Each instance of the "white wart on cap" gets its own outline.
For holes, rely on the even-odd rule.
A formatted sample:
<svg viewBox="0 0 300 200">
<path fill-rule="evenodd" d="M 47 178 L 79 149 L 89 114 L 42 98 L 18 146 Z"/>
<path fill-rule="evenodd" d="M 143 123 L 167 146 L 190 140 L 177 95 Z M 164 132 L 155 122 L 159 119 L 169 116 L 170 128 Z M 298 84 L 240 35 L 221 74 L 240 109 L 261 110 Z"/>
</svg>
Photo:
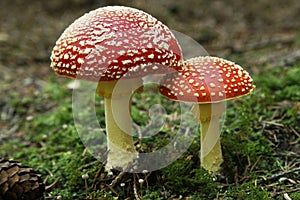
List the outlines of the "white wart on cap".
<svg viewBox="0 0 300 200">
<path fill-rule="evenodd" d="M 66 29 L 57 41 L 51 56 L 51 68 L 58 74 L 64 76 L 92 81 L 106 81 L 119 80 L 125 73 L 127 78 L 132 78 L 141 77 L 148 74 L 165 73 L 172 71 L 167 66 L 177 69 L 178 63 L 182 58 L 181 50 L 177 41 L 169 29 L 154 17 L 142 11 L 132 8 L 120 6 L 109 6 L 94 10 L 86 14 L 75 21 Z"/>
<path fill-rule="evenodd" d="M 184 62 L 184 67 L 177 72 L 164 76 L 159 87 L 159 90 L 161 94 L 173 100 L 186 102 L 205 103 L 211 103 L 218 102 L 242 96 L 249 94 L 255 87 L 253 81 L 248 72 L 244 70 L 241 66 L 230 61 L 216 57 L 207 56 L 203 57 L 198 57 L 190 59 Z"/>
</svg>

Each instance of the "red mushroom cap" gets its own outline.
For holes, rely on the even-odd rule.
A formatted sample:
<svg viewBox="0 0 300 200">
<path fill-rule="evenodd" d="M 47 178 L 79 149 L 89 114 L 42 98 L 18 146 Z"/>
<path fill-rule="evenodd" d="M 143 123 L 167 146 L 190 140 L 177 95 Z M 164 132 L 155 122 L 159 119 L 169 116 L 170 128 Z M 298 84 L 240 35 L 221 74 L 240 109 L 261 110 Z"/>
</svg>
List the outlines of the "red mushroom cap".
<svg viewBox="0 0 300 200">
<path fill-rule="evenodd" d="M 252 79 L 246 71 L 239 65 L 224 59 L 216 57 L 207 56 L 205 57 L 199 57 L 190 59 L 184 62 L 184 67 L 177 72 L 164 76 L 159 87 L 159 90 L 161 94 L 173 100 L 188 102 L 205 103 L 212 103 L 226 100 L 249 94 L 255 87 Z"/>
<path fill-rule="evenodd" d="M 93 81 L 106 81 L 119 80 L 125 73 L 127 78 L 141 77 L 150 74 L 171 72 L 170 68 L 160 65 L 166 65 L 174 68 L 178 67 L 178 63 L 182 58 L 181 50 L 177 41 L 169 29 L 159 21 L 150 15 L 137 9 L 120 6 L 107 6 L 91 11 L 73 22 L 63 33 L 57 41 L 51 56 L 51 67 L 57 74 L 73 78 L 83 79 Z"/>
</svg>

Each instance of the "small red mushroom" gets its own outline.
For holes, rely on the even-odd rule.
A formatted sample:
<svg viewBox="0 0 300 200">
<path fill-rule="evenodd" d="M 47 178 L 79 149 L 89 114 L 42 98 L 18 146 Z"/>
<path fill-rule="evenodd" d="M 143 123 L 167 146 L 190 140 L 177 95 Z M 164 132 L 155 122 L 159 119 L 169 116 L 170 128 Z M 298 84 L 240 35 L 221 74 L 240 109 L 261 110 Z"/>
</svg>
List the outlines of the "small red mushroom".
<svg viewBox="0 0 300 200">
<path fill-rule="evenodd" d="M 97 94 L 104 97 L 105 104 L 106 129 L 108 141 L 108 152 L 107 168 L 113 168 L 120 167 L 124 169 L 137 155 L 131 134 L 132 122 L 131 118 L 126 117 L 126 109 L 131 106 L 128 102 L 128 98 L 136 89 L 142 85 L 142 77 L 151 74 L 162 74 L 169 73 L 174 69 L 178 69 L 178 62 L 182 59 L 181 50 L 177 41 L 170 30 L 159 21 L 150 15 L 140 10 L 128 7 L 118 6 L 107 6 L 91 11 L 73 22 L 63 33 L 57 41 L 51 56 L 51 67 L 58 75 L 95 82 L 98 82 Z M 117 116 L 113 115 L 112 106 L 118 106 L 120 109 Z M 122 89 L 114 92 L 115 86 L 118 81 L 122 82 Z M 112 91 L 114 94 L 114 100 L 112 97 Z"/>
<path fill-rule="evenodd" d="M 223 161 L 220 141 L 219 120 L 225 109 L 224 101 L 249 94 L 255 87 L 252 79 L 248 73 L 239 65 L 233 62 L 217 57 L 206 56 L 204 57 L 198 57 L 190 59 L 184 62 L 184 67 L 176 73 L 169 74 L 164 76 L 159 87 L 159 90 L 162 95 L 172 100 L 186 102 L 191 102 L 195 103 L 192 109 L 195 119 L 200 121 L 201 127 L 201 166 L 211 172 L 216 173 L 220 168 Z"/>
</svg>

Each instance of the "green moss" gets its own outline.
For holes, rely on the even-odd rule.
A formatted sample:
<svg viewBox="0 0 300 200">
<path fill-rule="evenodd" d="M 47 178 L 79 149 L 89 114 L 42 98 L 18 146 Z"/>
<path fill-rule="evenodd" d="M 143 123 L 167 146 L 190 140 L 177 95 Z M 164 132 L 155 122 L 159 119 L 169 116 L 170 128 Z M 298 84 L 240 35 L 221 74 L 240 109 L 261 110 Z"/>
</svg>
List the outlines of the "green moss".
<svg viewBox="0 0 300 200">
<path fill-rule="evenodd" d="M 163 169 L 162 172 L 164 178 L 165 186 L 169 189 L 172 194 L 187 195 L 192 191 L 197 194 L 198 197 L 207 197 L 212 198 L 216 196 L 217 192 L 218 185 L 217 184 L 207 171 L 197 166 L 192 162 L 188 160 L 180 159 L 173 163 L 169 166 Z"/>
<path fill-rule="evenodd" d="M 291 199 L 295 199 L 296 200 L 296 199 L 300 199 L 300 192 L 295 192 L 290 194 Z"/>
<path fill-rule="evenodd" d="M 261 93 L 267 95 L 271 97 L 276 101 L 289 100 L 295 101 L 300 99 L 300 86 L 299 82 L 300 78 L 300 68 L 296 65 L 292 67 L 282 68 L 276 68 L 271 71 L 272 72 L 265 76 L 259 76 L 255 78 L 255 81 L 258 87 L 261 91 Z"/>
<path fill-rule="evenodd" d="M 72 94 L 72 92 L 71 90 L 67 90 L 67 88 L 66 86 L 61 84 L 56 81 L 55 75 L 49 78 L 49 84 L 45 87 L 43 92 L 46 98 L 54 102 L 59 102 L 67 98 L 71 98 Z"/>
<path fill-rule="evenodd" d="M 145 200 L 154 200 L 152 199 L 158 200 L 162 200 L 164 199 L 159 191 L 152 191 L 148 192 L 148 194 L 144 195 L 143 198 Z"/>
<path fill-rule="evenodd" d="M 266 190 L 261 187 L 257 186 L 252 182 L 247 182 L 249 183 L 246 183 L 229 188 L 225 194 L 225 198 L 223 199 L 245 200 L 250 200 L 257 199 L 264 200 L 268 200 L 271 198 L 270 194 Z"/>
</svg>

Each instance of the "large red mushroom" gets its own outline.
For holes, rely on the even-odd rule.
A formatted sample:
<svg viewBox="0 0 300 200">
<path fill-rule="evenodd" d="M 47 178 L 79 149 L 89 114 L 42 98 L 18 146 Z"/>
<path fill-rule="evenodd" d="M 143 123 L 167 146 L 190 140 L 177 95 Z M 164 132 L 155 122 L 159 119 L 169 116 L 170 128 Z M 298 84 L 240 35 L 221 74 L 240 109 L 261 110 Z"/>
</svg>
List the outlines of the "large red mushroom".
<svg viewBox="0 0 300 200">
<path fill-rule="evenodd" d="M 244 70 L 241 66 L 233 62 L 217 57 L 206 56 L 204 57 L 198 57 L 190 59 L 184 62 L 184 66 L 178 72 L 166 75 L 161 81 L 159 88 L 160 93 L 164 96 L 175 101 L 190 102 L 194 103 L 192 111 L 196 120 L 200 121 L 201 127 L 201 166 L 211 172 L 214 173 L 218 172 L 223 161 L 220 140 L 219 120 L 225 109 L 224 101 L 249 94 L 255 87 L 252 82 L 253 81 L 248 72 Z"/>
<path fill-rule="evenodd" d="M 142 85 L 142 77 L 151 74 L 164 74 L 178 68 L 178 62 L 182 59 L 181 50 L 175 38 L 169 29 L 154 17 L 140 10 L 134 8 L 119 6 L 109 6 L 94 10 L 84 15 L 75 21 L 65 30 L 57 41 L 51 56 L 51 68 L 59 75 L 77 79 L 98 82 L 97 94 L 104 97 L 105 105 L 106 131 L 108 143 L 108 151 L 107 168 L 124 168 L 138 156 L 133 141 L 131 133 L 132 125 L 132 119 L 127 117 L 126 113 L 131 105 L 128 96 L 131 96 L 134 91 Z M 117 106 L 119 110 L 117 117 L 112 111 L 112 106 Z M 122 82 L 122 89 L 114 90 L 117 82 Z"/>
</svg>

